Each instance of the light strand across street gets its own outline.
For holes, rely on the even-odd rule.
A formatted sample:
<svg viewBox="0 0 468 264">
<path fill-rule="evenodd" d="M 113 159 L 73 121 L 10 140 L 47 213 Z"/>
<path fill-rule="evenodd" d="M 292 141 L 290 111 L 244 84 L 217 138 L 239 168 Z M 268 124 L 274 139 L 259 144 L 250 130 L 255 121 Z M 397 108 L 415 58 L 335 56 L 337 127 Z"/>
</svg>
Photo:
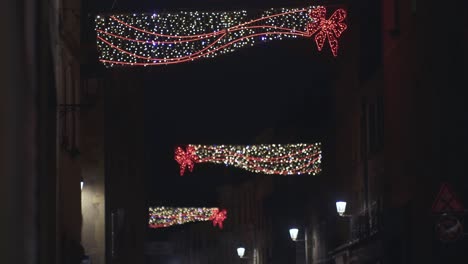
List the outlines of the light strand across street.
<svg viewBox="0 0 468 264">
<path fill-rule="evenodd" d="M 100 61 L 107 66 L 145 66 L 174 64 L 193 61 L 202 58 L 210 58 L 235 51 L 239 49 L 268 41 L 302 37 L 308 38 L 314 37 L 318 50 L 322 50 L 327 39 L 333 56 L 338 56 L 338 39 L 347 27 L 345 23 L 346 13 L 345 9 L 337 9 L 327 18 L 327 12 L 325 6 L 311 6 L 302 8 L 287 8 L 271 9 L 252 14 L 245 11 L 215 12 L 182 11 L 171 13 L 152 13 L 99 16 L 95 17 L 97 42 Z"/>
<path fill-rule="evenodd" d="M 227 166 L 232 166 L 257 173 L 287 175 L 300 174 L 310 174 L 315 175 L 321 171 L 321 143 L 315 143 L 313 144 L 287 144 L 241 145 L 190 145 L 186 146 L 185 150 L 181 147 L 177 147 L 175 151 L 175 160 L 180 164 L 180 175 L 184 175 L 186 168 L 190 171 L 193 171 L 195 163 L 210 163 L 223 164 Z"/>
</svg>

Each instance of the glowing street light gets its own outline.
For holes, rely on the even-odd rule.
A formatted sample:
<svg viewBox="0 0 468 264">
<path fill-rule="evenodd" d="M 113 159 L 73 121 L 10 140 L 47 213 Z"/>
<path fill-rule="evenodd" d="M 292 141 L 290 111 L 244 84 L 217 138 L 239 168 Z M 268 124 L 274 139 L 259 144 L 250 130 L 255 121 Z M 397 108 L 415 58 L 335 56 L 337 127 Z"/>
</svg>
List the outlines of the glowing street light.
<svg viewBox="0 0 468 264">
<path fill-rule="evenodd" d="M 296 242 L 296 246 L 298 242 L 304 242 L 305 252 L 305 263 L 309 263 L 308 243 L 307 234 L 307 228 L 305 228 L 304 233 L 304 238 L 302 239 L 297 239 L 298 237 L 299 229 L 297 228 L 291 228 L 290 230 L 289 228 L 289 233 L 292 240 L 292 241 Z"/>
<path fill-rule="evenodd" d="M 345 216 L 344 213 L 346 209 L 346 202 L 342 201 L 337 201 L 336 203 L 336 207 L 337 211 L 340 216 Z"/>
<path fill-rule="evenodd" d="M 238 248 L 237 249 L 237 253 L 240 258 L 244 258 L 243 257 L 245 253 L 245 248 L 241 247 L 240 247 Z"/>
<path fill-rule="evenodd" d="M 300 231 L 296 228 L 291 228 L 289 231 L 290 236 L 293 241 L 296 241 L 298 236 L 298 231 Z"/>
</svg>

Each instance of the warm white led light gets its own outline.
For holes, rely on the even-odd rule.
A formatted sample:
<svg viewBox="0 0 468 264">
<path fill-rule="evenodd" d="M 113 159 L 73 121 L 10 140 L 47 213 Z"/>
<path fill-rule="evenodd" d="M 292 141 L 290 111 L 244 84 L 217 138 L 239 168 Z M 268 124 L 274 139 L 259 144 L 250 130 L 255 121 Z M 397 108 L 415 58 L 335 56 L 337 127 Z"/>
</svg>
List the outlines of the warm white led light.
<svg viewBox="0 0 468 264">
<path fill-rule="evenodd" d="M 338 47 L 337 39 L 347 26 L 343 23 L 347 13 L 342 9 L 338 9 L 327 21 L 325 16 L 326 10 L 324 6 L 312 6 L 303 8 L 289 8 L 271 9 L 254 14 L 249 14 L 245 11 L 225 12 L 188 12 L 139 14 L 125 15 L 95 16 L 97 43 L 101 62 L 108 66 L 119 65 L 127 65 L 140 66 L 173 64 L 192 61 L 201 58 L 209 58 L 234 51 L 240 48 L 254 45 L 256 43 L 285 38 L 310 37 L 315 34 L 315 40 L 320 51 L 328 37 L 334 56 Z"/>
</svg>

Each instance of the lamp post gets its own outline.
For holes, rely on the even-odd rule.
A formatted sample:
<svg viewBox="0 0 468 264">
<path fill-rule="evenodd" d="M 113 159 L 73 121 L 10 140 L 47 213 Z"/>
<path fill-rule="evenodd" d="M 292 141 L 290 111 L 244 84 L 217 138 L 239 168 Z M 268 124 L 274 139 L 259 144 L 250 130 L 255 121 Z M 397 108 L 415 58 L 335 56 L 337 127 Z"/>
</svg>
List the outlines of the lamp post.
<svg viewBox="0 0 468 264">
<path fill-rule="evenodd" d="M 238 247 L 237 249 L 237 253 L 240 258 L 244 258 L 243 257 L 245 253 L 245 248 L 243 247 Z"/>
<path fill-rule="evenodd" d="M 251 258 L 245 257 L 245 248 L 243 247 L 238 247 L 237 249 L 237 253 L 240 259 L 240 262 L 244 262 L 249 261 L 247 260 Z"/>
<path fill-rule="evenodd" d="M 291 228 L 289 231 L 291 239 L 294 241 L 298 240 L 297 239 L 298 233 L 299 230 L 296 228 Z"/>
<path fill-rule="evenodd" d="M 339 216 L 344 217 L 351 217 L 351 215 L 348 215 L 344 214 L 346 210 L 346 205 L 348 204 L 344 201 L 338 201 L 336 202 L 336 206 L 337 214 L 338 212 Z"/>
<path fill-rule="evenodd" d="M 309 264 L 309 259 L 308 244 L 307 233 L 307 229 L 305 229 L 304 235 L 304 239 L 297 239 L 298 237 L 299 229 L 294 227 L 289 229 L 289 233 L 292 240 L 292 241 L 297 242 L 304 242 L 305 250 L 305 263 L 308 264 Z"/>
</svg>

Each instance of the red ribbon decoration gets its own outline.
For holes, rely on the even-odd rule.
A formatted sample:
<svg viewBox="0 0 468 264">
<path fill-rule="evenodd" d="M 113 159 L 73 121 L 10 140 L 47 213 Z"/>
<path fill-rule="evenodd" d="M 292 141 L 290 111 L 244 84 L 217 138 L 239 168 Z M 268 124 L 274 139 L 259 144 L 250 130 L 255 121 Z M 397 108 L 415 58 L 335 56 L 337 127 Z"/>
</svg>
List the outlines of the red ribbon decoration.
<svg viewBox="0 0 468 264">
<path fill-rule="evenodd" d="M 209 220 L 212 220 L 213 222 L 213 226 L 214 226 L 218 225 L 221 230 L 223 227 L 223 223 L 224 221 L 227 217 L 227 211 L 224 209 L 220 211 L 218 210 L 220 209 L 214 209 L 212 214 Z"/>
<path fill-rule="evenodd" d="M 175 151 L 175 160 L 179 163 L 180 167 L 180 175 L 183 176 L 186 167 L 188 167 L 189 171 L 192 172 L 194 167 L 194 163 L 198 160 L 198 156 L 196 154 L 195 149 L 194 147 L 189 145 L 189 147 L 188 145 L 185 152 L 181 147 L 177 147 Z"/>
<path fill-rule="evenodd" d="M 316 8 L 311 10 L 309 16 L 315 21 L 308 24 L 308 31 L 310 36 L 316 33 L 315 37 L 315 41 L 319 51 L 321 51 L 327 38 L 332 52 L 335 57 L 337 56 L 338 48 L 338 42 L 337 38 L 347 29 L 347 25 L 344 23 L 342 23 L 346 17 L 347 13 L 344 9 L 337 9 L 331 16 L 327 21 L 326 16 L 326 8 L 322 6 Z"/>
</svg>

